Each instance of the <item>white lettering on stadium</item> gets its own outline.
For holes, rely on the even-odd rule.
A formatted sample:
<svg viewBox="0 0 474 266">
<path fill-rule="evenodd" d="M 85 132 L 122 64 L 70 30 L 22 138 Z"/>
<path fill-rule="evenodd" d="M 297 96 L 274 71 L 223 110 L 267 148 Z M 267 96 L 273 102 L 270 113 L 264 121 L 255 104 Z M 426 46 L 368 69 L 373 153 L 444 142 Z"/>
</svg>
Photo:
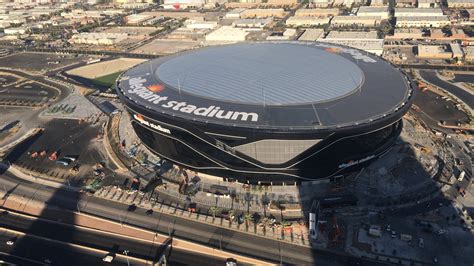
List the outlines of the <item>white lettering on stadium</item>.
<svg viewBox="0 0 474 266">
<path fill-rule="evenodd" d="M 134 114 L 133 116 L 136 120 L 142 124 L 154 129 L 158 130 L 159 131 L 167 134 L 171 134 L 171 131 L 168 129 L 156 124 L 150 122 L 146 120 L 140 115 Z"/>
<path fill-rule="evenodd" d="M 371 155 L 364 158 L 358 160 L 350 161 L 346 163 L 341 164 L 337 167 L 340 169 L 345 168 L 362 163 L 374 158 L 375 156 L 373 155 Z"/>
<path fill-rule="evenodd" d="M 130 88 L 126 91 L 130 94 L 135 94 L 139 97 L 155 105 L 161 104 L 161 107 L 170 109 L 184 113 L 213 118 L 231 120 L 236 120 L 258 122 L 258 113 L 253 113 L 221 110 L 221 108 L 213 105 L 206 107 L 199 107 L 186 103 L 188 102 L 168 101 L 168 96 L 161 96 L 151 91 L 143 85 L 147 81 L 143 77 L 129 79 Z"/>
</svg>

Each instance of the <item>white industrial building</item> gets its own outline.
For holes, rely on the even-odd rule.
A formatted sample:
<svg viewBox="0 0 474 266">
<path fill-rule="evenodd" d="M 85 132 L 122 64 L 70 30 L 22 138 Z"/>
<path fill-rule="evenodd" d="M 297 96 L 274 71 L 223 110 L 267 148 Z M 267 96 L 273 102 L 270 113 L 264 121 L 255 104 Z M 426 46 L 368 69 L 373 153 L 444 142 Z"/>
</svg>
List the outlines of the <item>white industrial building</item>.
<svg viewBox="0 0 474 266">
<path fill-rule="evenodd" d="M 331 21 L 331 25 L 335 27 L 345 26 L 349 26 L 353 25 L 365 27 L 374 27 L 379 25 L 382 19 L 378 16 L 371 16 L 373 17 L 365 16 L 335 16 Z"/>
<path fill-rule="evenodd" d="M 329 24 L 331 18 L 327 17 L 312 17 L 295 16 L 288 18 L 286 21 L 286 25 L 291 27 L 310 26 L 319 26 Z"/>
<path fill-rule="evenodd" d="M 447 59 L 451 59 L 453 54 L 443 45 L 419 45 L 417 46 L 418 52 L 418 57 L 428 59 L 442 59 L 446 60 Z"/>
<path fill-rule="evenodd" d="M 71 43 L 78 44 L 101 45 L 114 45 L 118 43 L 127 39 L 128 38 L 128 34 L 124 33 L 87 33 L 83 32 L 85 33 L 81 33 L 73 35 L 71 39 L 68 41 Z"/>
<path fill-rule="evenodd" d="M 455 58 L 462 59 L 464 57 L 464 53 L 462 48 L 460 44 L 458 43 L 450 43 L 450 48 L 452 53 L 452 57 Z"/>
<path fill-rule="evenodd" d="M 474 46 L 468 46 L 464 48 L 464 55 L 465 55 L 464 59 L 467 61 L 472 61 L 470 62 L 474 61 Z"/>
<path fill-rule="evenodd" d="M 418 0 L 418 8 L 434 8 L 439 7 L 439 5 L 438 0 Z"/>
<path fill-rule="evenodd" d="M 315 41 L 319 39 L 324 33 L 324 30 L 322 29 L 306 29 L 300 36 L 298 39 L 300 41 Z"/>
<path fill-rule="evenodd" d="M 15 27 L 13 28 L 8 28 L 4 29 L 4 33 L 7 35 L 19 35 L 24 34 L 29 30 L 25 27 Z"/>
<path fill-rule="evenodd" d="M 370 4 L 370 6 L 375 7 L 379 7 L 386 6 L 385 2 L 383 1 L 385 0 L 372 0 Z"/>
<path fill-rule="evenodd" d="M 297 10 L 296 9 L 294 17 L 327 17 L 339 15 L 340 11 L 339 8 L 301 8 Z"/>
<path fill-rule="evenodd" d="M 428 27 L 432 27 L 436 28 L 443 27 L 447 25 L 450 25 L 451 23 L 447 16 L 443 15 L 444 16 L 427 16 L 405 17 L 397 17 L 396 22 L 396 27 L 401 28 L 409 28 L 413 27 L 415 28 Z"/>
<path fill-rule="evenodd" d="M 223 43 L 228 43 L 245 41 L 247 36 L 250 33 L 241 28 L 235 28 L 231 26 L 223 26 L 206 35 L 205 38 L 206 42 Z"/>
<path fill-rule="evenodd" d="M 435 17 L 439 16 L 443 16 L 443 12 L 441 8 L 395 8 L 395 11 L 394 16 L 398 18 L 401 17 L 417 17 L 415 16 L 426 17 L 431 16 Z"/>
<path fill-rule="evenodd" d="M 236 19 L 240 18 L 240 14 L 244 11 L 245 11 L 245 8 L 237 8 L 235 9 L 234 9 L 226 13 L 225 18 L 232 19 Z"/>
<path fill-rule="evenodd" d="M 449 8 L 473 8 L 474 6 L 474 1 L 470 0 L 446 0 Z"/>
<path fill-rule="evenodd" d="M 382 19 L 388 19 L 389 17 L 389 11 L 388 6 L 386 7 L 378 7 L 366 6 L 362 6 L 358 8 L 357 16 L 363 16 L 367 17 L 378 16 Z"/>
<path fill-rule="evenodd" d="M 386 36 L 387 39 L 412 39 L 416 40 L 419 39 L 423 39 L 423 32 L 421 29 L 411 28 L 406 29 L 404 28 L 399 28 L 394 30 L 394 35 L 392 36 Z"/>
<path fill-rule="evenodd" d="M 333 0 L 314 0 L 310 2 L 316 7 L 321 8 L 325 8 L 333 4 Z"/>
<path fill-rule="evenodd" d="M 232 24 L 232 26 L 236 27 L 245 28 L 263 28 L 269 25 L 273 20 L 273 18 L 263 18 L 261 19 L 241 19 L 235 20 Z"/>
<path fill-rule="evenodd" d="M 187 28 L 192 29 L 215 29 L 218 25 L 217 21 L 206 21 L 205 22 L 204 17 L 196 17 L 188 19 L 184 22 L 184 26 Z"/>
<path fill-rule="evenodd" d="M 343 45 L 363 50 L 367 52 L 375 54 L 380 56 L 383 52 L 383 46 L 384 40 L 378 37 L 377 31 L 362 32 L 344 31 L 332 31 L 324 38 L 317 39 L 318 41 L 331 43 Z"/>
</svg>

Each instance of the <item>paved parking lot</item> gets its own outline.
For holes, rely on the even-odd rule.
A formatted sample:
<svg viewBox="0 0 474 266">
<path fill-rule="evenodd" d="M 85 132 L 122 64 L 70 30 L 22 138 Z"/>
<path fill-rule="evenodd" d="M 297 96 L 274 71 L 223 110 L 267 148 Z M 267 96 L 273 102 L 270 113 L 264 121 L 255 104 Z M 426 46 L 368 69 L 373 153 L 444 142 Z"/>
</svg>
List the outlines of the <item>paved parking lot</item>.
<svg viewBox="0 0 474 266">
<path fill-rule="evenodd" d="M 14 69 L 23 69 L 29 71 L 47 71 L 58 68 L 66 66 L 73 63 L 78 63 L 78 57 L 74 55 L 62 55 L 46 53 L 36 53 L 24 52 L 10 55 L 2 58 L 0 58 L 0 65 Z"/>
<path fill-rule="evenodd" d="M 83 176 L 91 173 L 92 166 L 98 162 L 104 161 L 102 143 L 97 137 L 101 131 L 101 127 L 99 124 L 93 125 L 86 123 L 80 123 L 76 120 L 55 119 L 44 125 L 44 130 L 42 134 L 18 146 L 13 152 L 8 155 L 7 160 L 14 164 L 31 171 L 54 177 L 60 179 L 74 179 L 73 175 L 70 171 L 73 165 L 64 166 L 57 163 L 57 160 L 52 160 L 48 158 L 53 152 L 57 151 L 57 159 L 61 159 L 65 156 L 77 156 L 77 161 L 81 166 L 78 176 Z M 30 154 L 42 151 L 46 151 L 46 155 L 32 158 Z M 79 182 L 81 180 L 74 180 Z"/>
<path fill-rule="evenodd" d="M 43 85 L 38 83 L 30 82 L 20 84 L 0 89 L 0 104 L 4 105 L 23 106 L 38 106 L 42 105 L 46 103 L 50 100 L 54 100 L 59 94 L 57 90 Z"/>
<path fill-rule="evenodd" d="M 469 121 L 467 114 L 457 108 L 455 102 L 446 100 L 441 96 L 430 91 L 426 91 L 421 93 L 420 93 L 415 97 L 414 104 L 420 107 L 422 111 L 429 115 L 431 117 L 439 122 L 441 121 L 445 121 L 447 125 L 456 125 L 457 122 L 464 123 L 468 123 Z"/>
<path fill-rule="evenodd" d="M 15 77 L 10 75 L 0 75 L 0 86 L 2 87 L 6 87 L 12 84 L 13 83 L 17 82 L 19 80 Z"/>
</svg>

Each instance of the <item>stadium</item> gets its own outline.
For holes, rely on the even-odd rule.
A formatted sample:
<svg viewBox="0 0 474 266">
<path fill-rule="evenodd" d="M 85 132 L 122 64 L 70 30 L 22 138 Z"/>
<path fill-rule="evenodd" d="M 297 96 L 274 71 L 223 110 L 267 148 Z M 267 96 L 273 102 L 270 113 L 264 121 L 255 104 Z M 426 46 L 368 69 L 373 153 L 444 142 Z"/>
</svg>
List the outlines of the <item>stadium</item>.
<svg viewBox="0 0 474 266">
<path fill-rule="evenodd" d="M 283 42 L 256 42 L 208 47 L 156 59 L 141 64 L 123 73 L 117 80 L 117 92 L 130 114 L 133 128 L 145 146 L 162 158 L 189 169 L 199 172 L 243 182 L 279 183 L 319 179 L 344 175 L 362 167 L 387 152 L 398 137 L 402 128 L 401 118 L 409 108 L 414 91 L 408 78 L 391 64 L 378 57 L 359 50 L 325 43 Z"/>
</svg>

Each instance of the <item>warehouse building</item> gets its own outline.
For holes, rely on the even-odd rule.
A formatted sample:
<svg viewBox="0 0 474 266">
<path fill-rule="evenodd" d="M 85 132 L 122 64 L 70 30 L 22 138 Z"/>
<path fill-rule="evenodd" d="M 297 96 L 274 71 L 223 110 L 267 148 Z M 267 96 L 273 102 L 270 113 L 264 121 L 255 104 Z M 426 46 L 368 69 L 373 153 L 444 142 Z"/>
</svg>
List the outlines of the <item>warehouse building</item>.
<svg viewBox="0 0 474 266">
<path fill-rule="evenodd" d="M 412 29 L 398 28 L 400 29 L 395 29 L 394 34 L 393 36 L 386 36 L 386 39 L 411 39 L 415 40 L 424 39 L 423 35 L 423 31 L 420 29 Z"/>
<path fill-rule="evenodd" d="M 395 11 L 394 16 L 398 18 L 401 17 L 427 17 L 431 16 L 432 17 L 436 17 L 443 16 L 443 12 L 441 8 L 395 8 Z"/>
<path fill-rule="evenodd" d="M 389 17 L 389 11 L 388 7 L 376 7 L 366 6 L 362 6 L 358 8 L 357 16 L 369 17 L 373 17 L 377 16 L 381 18 L 382 19 L 388 19 Z"/>
<path fill-rule="evenodd" d="M 320 26 L 324 25 L 329 24 L 331 18 L 327 17 L 314 17 L 310 16 L 306 17 L 301 16 L 295 17 L 297 16 L 294 16 L 289 18 L 286 21 L 286 25 L 290 27 L 296 27 L 305 26 L 309 27 L 314 26 Z"/>
<path fill-rule="evenodd" d="M 465 60 L 466 61 L 473 62 L 474 60 L 474 46 L 468 46 L 464 48 Z"/>
<path fill-rule="evenodd" d="M 346 31 L 331 31 L 324 39 L 320 38 L 318 41 L 348 46 L 351 47 L 366 51 L 367 52 L 381 56 L 383 52 L 383 46 L 384 40 L 378 37 L 377 31 L 362 32 Z"/>
<path fill-rule="evenodd" d="M 206 35 L 205 38 L 206 42 L 219 43 L 229 43 L 245 41 L 247 36 L 249 33 L 246 31 L 240 28 L 235 28 L 231 26 L 223 26 Z"/>
<path fill-rule="evenodd" d="M 474 1 L 470 0 L 447 0 L 448 7 L 451 8 L 474 8 Z"/>
<path fill-rule="evenodd" d="M 319 8 L 314 8 L 310 9 L 306 8 L 302 8 L 295 11 L 295 17 L 328 17 L 335 16 L 339 15 L 340 11 L 338 8 L 325 8 L 327 9 Z"/>
<path fill-rule="evenodd" d="M 74 44 L 78 44 L 101 45 L 114 45 L 118 43 L 127 39 L 128 38 L 128 34 L 124 33 L 88 33 L 84 32 L 77 34 L 73 35 L 69 42 Z"/>
<path fill-rule="evenodd" d="M 451 23 L 447 16 L 443 15 L 444 16 L 427 16 L 405 17 L 397 17 L 396 22 L 396 27 L 401 28 L 408 28 L 412 27 L 416 28 L 429 27 L 440 28 L 451 24 Z"/>
<path fill-rule="evenodd" d="M 241 19 L 235 20 L 232 24 L 232 26 L 242 28 L 263 28 L 269 25 L 273 20 L 273 18 L 262 18 L 258 19 Z"/>
<path fill-rule="evenodd" d="M 270 17 L 283 18 L 288 13 L 282 9 L 246 9 L 246 10 L 240 13 L 240 17 L 243 18 L 265 18 Z"/>
<path fill-rule="evenodd" d="M 225 18 L 230 19 L 236 19 L 240 18 L 241 13 L 247 9 L 244 8 L 238 8 L 234 9 L 226 13 Z"/>
<path fill-rule="evenodd" d="M 364 27 L 375 27 L 379 25 L 381 21 L 381 18 L 377 16 L 367 17 L 369 16 L 335 16 L 331 21 L 331 26 L 337 27 L 352 26 L 354 25 Z"/>
<path fill-rule="evenodd" d="M 445 59 L 443 60 L 451 59 L 453 54 L 452 53 L 446 46 L 442 45 L 419 45 L 417 46 L 418 50 L 418 56 L 419 58 L 430 59 Z"/>
<path fill-rule="evenodd" d="M 418 8 L 435 8 L 439 7 L 439 4 L 437 0 L 418 0 Z"/>
<path fill-rule="evenodd" d="M 324 34 L 324 30 L 322 29 L 306 29 L 300 36 L 298 39 L 300 41 L 315 41 L 319 39 Z"/>
</svg>

